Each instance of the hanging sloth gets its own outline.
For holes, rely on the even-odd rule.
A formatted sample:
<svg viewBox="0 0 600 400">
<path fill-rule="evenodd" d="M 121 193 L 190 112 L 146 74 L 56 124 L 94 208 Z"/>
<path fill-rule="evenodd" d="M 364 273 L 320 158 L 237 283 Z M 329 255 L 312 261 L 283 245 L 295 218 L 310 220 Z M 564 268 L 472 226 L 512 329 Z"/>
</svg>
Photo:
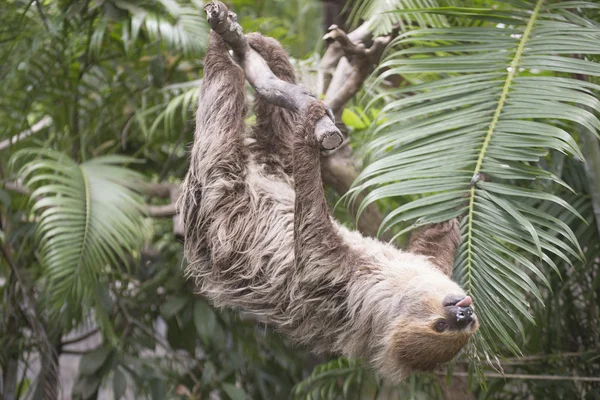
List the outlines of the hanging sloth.
<svg viewBox="0 0 600 400">
<path fill-rule="evenodd" d="M 321 180 L 320 149 L 314 134 L 315 123 L 327 113 L 325 105 L 317 100 L 306 110 L 298 114 L 268 103 L 257 94 L 254 106 L 256 125 L 248 131 L 243 123 L 246 112 L 244 71 L 231 57 L 222 38 L 212 30 L 204 64 L 204 76 L 196 119 L 196 130 L 189 171 L 184 182 L 180 206 L 185 225 L 185 252 L 189 262 L 185 274 L 194 278 L 198 292 L 213 301 L 216 306 L 225 306 L 254 313 L 299 343 L 321 352 L 360 358 L 385 377 L 398 383 L 413 371 L 430 370 L 454 357 L 479 327 L 470 297 L 450 278 L 453 260 L 459 241 L 458 224 L 456 220 L 430 226 L 414 233 L 406 252 L 347 229 L 329 215 Z M 296 83 L 294 72 L 285 52 L 276 40 L 251 33 L 247 38 L 249 45 L 263 57 L 275 75 L 288 83 Z"/>
</svg>

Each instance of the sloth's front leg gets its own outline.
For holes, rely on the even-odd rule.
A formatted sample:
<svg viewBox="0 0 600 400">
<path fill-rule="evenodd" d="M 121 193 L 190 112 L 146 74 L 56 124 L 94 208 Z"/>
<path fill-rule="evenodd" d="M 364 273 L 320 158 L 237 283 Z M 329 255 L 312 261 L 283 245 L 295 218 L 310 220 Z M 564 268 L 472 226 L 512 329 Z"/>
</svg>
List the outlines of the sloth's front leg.
<svg viewBox="0 0 600 400">
<path fill-rule="evenodd" d="M 321 101 L 315 100 L 302 114 L 297 123 L 294 134 L 293 161 L 293 173 L 295 185 L 295 196 L 294 237 L 296 264 L 300 267 L 309 264 L 332 268 L 338 267 L 342 264 L 347 264 L 350 258 L 351 249 L 345 244 L 331 221 L 327 206 L 321 177 L 320 160 L 320 145 L 315 135 L 315 127 L 318 121 L 328 114 L 326 107 Z"/>
</svg>

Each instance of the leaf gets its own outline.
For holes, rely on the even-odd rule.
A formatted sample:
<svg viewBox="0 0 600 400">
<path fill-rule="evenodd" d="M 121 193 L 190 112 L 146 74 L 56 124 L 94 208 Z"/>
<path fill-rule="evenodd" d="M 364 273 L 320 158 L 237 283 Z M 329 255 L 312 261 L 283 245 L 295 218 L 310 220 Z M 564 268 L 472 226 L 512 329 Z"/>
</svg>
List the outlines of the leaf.
<svg viewBox="0 0 600 400">
<path fill-rule="evenodd" d="M 197 300 L 194 304 L 193 315 L 193 321 L 199 336 L 205 341 L 209 340 L 213 335 L 215 328 L 217 324 L 216 316 L 213 310 L 205 301 L 201 300 Z"/>
<path fill-rule="evenodd" d="M 162 380 L 156 379 L 154 379 L 150 381 L 152 399 L 155 400 L 162 400 L 166 398 L 167 393 L 166 389 L 165 384 Z"/>
<path fill-rule="evenodd" d="M 127 379 L 125 375 L 119 368 L 115 368 L 113 378 L 113 392 L 115 400 L 119 400 L 125 393 L 127 388 Z"/>
<path fill-rule="evenodd" d="M 181 311 L 187 304 L 190 297 L 182 296 L 180 297 L 175 297 L 170 299 L 165 303 L 160 306 L 160 311 L 162 316 L 166 319 L 170 319 Z"/>
<path fill-rule="evenodd" d="M 113 352 L 113 348 L 107 345 L 104 345 L 82 356 L 79 362 L 79 374 L 86 376 L 92 375 L 98 371 L 103 365 L 107 359 L 109 355 Z"/>
<path fill-rule="evenodd" d="M 101 382 L 101 376 L 83 376 L 78 379 L 73 388 L 73 394 L 78 395 L 83 399 L 90 399 L 96 392 Z"/>
<path fill-rule="evenodd" d="M 32 190 L 33 211 L 38 217 L 36 232 L 40 260 L 45 272 L 46 282 L 44 294 L 48 301 L 51 312 L 67 312 L 67 320 L 75 322 L 80 321 L 92 307 L 97 312 L 102 312 L 101 304 L 106 304 L 106 296 L 97 290 L 99 278 L 130 265 L 132 253 L 140 247 L 142 238 L 142 214 L 143 200 L 132 188 L 142 180 L 139 174 L 117 165 L 122 162 L 134 160 L 126 157 L 108 156 L 95 158 L 82 164 L 77 164 L 66 156 L 48 149 L 26 149 L 15 153 L 13 163 L 25 158 L 30 158 L 19 171 L 25 185 Z"/>
<path fill-rule="evenodd" d="M 462 215 L 462 243 L 458 251 L 454 271 L 455 278 L 477 299 L 483 339 L 475 344 L 488 358 L 502 347 L 519 352 L 513 333 L 521 330 L 521 318 L 532 321 L 531 308 L 524 298 L 528 292 L 541 301 L 542 295 L 537 282 L 548 285 L 551 280 L 535 262 L 540 259 L 553 270 L 558 271 L 556 260 L 581 259 L 581 249 L 574 234 L 564 222 L 545 211 L 552 203 L 581 218 L 577 209 L 559 197 L 547 192 L 551 186 L 539 182 L 557 183 L 569 190 L 569 185 L 553 172 L 541 168 L 540 159 L 551 154 L 563 154 L 583 159 L 571 129 L 578 126 L 596 133 L 600 131 L 598 85 L 573 76 L 600 76 L 600 69 L 591 57 L 598 54 L 599 27 L 597 23 L 572 13 L 571 2 L 507 1 L 497 8 L 441 7 L 437 4 L 411 6 L 396 0 L 390 10 L 397 16 L 450 15 L 455 21 L 467 21 L 464 26 L 447 27 L 435 25 L 402 33 L 390 44 L 368 90 L 374 94 L 368 107 L 382 107 L 369 129 L 372 138 L 363 149 L 367 164 L 346 198 L 355 202 L 361 192 L 368 191 L 358 208 L 359 215 L 371 202 L 392 198 L 408 198 L 407 202 L 389 214 L 380 227 L 379 233 L 391 229 L 400 234 L 417 226 Z M 400 75 L 411 84 L 390 90 L 385 80 L 392 75 Z M 490 182 L 477 180 L 483 174 L 490 178 Z M 578 6 L 594 5 L 588 2 L 577 2 Z"/>
<path fill-rule="evenodd" d="M 224 391 L 231 400 L 244 400 L 248 398 L 245 392 L 241 389 L 232 384 L 228 383 L 223 383 L 222 386 L 223 391 Z"/>
<path fill-rule="evenodd" d="M 364 129 L 368 127 L 368 124 L 364 122 L 362 118 L 355 112 L 349 108 L 345 108 L 342 113 L 342 120 L 345 125 L 351 128 L 358 130 Z"/>
<path fill-rule="evenodd" d="M 399 26 L 402 31 L 407 31 L 412 24 L 422 27 L 431 26 L 447 26 L 448 24 L 445 17 L 441 15 L 428 15 L 418 12 L 407 12 L 399 15 L 390 11 L 400 11 L 406 9 L 412 9 L 416 11 L 422 8 L 429 8 L 438 3 L 434 0 L 390 0 L 386 1 L 364 0 L 355 3 L 351 11 L 349 20 L 356 25 L 361 20 L 368 21 L 370 30 L 372 31 L 375 37 L 387 34 L 393 30 L 395 26 Z"/>
</svg>

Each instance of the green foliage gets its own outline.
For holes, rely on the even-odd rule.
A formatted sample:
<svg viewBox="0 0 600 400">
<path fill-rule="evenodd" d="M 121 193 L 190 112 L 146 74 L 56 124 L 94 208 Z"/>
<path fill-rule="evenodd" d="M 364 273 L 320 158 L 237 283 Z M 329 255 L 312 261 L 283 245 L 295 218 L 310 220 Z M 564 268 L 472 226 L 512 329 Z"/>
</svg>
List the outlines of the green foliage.
<svg viewBox="0 0 600 400">
<path fill-rule="evenodd" d="M 142 213 L 146 205 L 162 206 L 171 200 L 140 195 L 138 182 L 179 183 L 187 169 L 188 145 L 193 139 L 193 110 L 197 102 L 208 29 L 200 1 L 174 0 L 34 1 L 8 0 L 0 4 L 0 120 L 0 139 L 12 137 L 50 116 L 52 124 L 3 150 L 0 160 L 0 204 L 0 367 L 2 378 L 11 365 L 30 366 L 33 352 L 51 358 L 54 346 L 67 355 L 92 332 L 96 345 L 83 356 L 73 394 L 74 398 L 94 398 L 108 390 L 116 399 L 130 393 L 136 398 L 320 398 L 443 398 L 440 380 L 431 374 L 412 377 L 396 388 L 382 383 L 356 360 L 315 360 L 266 327 L 235 312 L 213 309 L 204 299 L 193 296 L 193 285 L 182 277 L 182 246 L 170 219 L 150 219 Z M 596 3 L 549 1 L 356 0 L 351 19 L 367 18 L 376 35 L 391 32 L 396 24 L 401 33 L 386 52 L 385 59 L 365 90 L 367 103 L 352 102 L 341 117 L 351 131 L 351 143 L 365 158 L 366 166 L 351 195 L 368 188 L 366 203 L 376 201 L 388 215 L 381 228 L 401 236 L 417 225 L 461 215 L 464 240 L 455 269 L 457 279 L 473 294 L 483 327 L 470 358 L 460 357 L 453 369 L 468 374 L 472 390 L 478 388 L 474 364 L 482 375 L 491 372 L 482 361 L 499 353 L 505 373 L 562 376 L 563 380 L 503 379 L 488 376 L 481 398 L 596 398 L 599 394 L 594 382 L 573 382 L 571 376 L 594 377 L 599 375 L 600 237 L 595 223 L 593 191 L 585 177 L 578 144 L 583 133 L 598 131 L 600 9 Z M 235 0 L 229 3 L 246 31 L 260 31 L 281 40 L 287 50 L 310 69 L 321 44 L 321 2 L 316 0 Z M 39 375 L 18 376 L 18 398 L 35 398 Z M 335 209 L 336 217 L 351 226 L 345 203 Z M 469 185 L 478 172 L 492 178 Z M 529 355 L 524 359 L 503 360 L 515 353 Z M 19 168 L 7 168 L 8 154 Z M 12 182 L 28 190 L 8 188 Z M 328 190 L 333 204 L 339 199 Z"/>
<path fill-rule="evenodd" d="M 491 14 L 501 14 L 508 26 L 483 25 L 463 28 L 434 28 L 409 31 L 395 40 L 379 68 L 384 70 L 372 84 L 377 85 L 391 75 L 433 77 L 423 83 L 391 90 L 381 89 L 372 103 L 386 102 L 379 115 L 385 122 L 374 125 L 366 151 L 371 161 L 358 179 L 353 196 L 366 189 L 372 189 L 359 208 L 383 198 L 411 195 L 410 200 L 386 216 L 380 231 L 408 222 L 398 234 L 422 225 L 462 216 L 462 242 L 455 265 L 455 277 L 475 299 L 481 320 L 482 340 L 476 340 L 476 346 L 485 353 L 497 354 L 502 345 L 517 355 L 520 350 L 515 334 L 524 332 L 521 316 L 533 324 L 527 293 L 542 302 L 539 284 L 550 285 L 545 272 L 540 267 L 539 260 L 558 271 L 553 255 L 566 261 L 583 257 L 572 230 L 563 222 L 542 210 L 547 202 L 558 204 L 578 215 L 570 204 L 540 187 L 538 181 L 547 180 L 568 187 L 559 177 L 535 164 L 549 149 L 583 158 L 569 130 L 578 124 L 594 132 L 600 127 L 600 122 L 594 114 L 581 108 L 583 104 L 600 112 L 594 92 L 599 87 L 569 74 L 600 76 L 596 63 L 571 55 L 596 53 L 600 30 L 598 26 L 573 14 L 570 4 L 536 2 L 511 3 L 500 11 L 490 9 L 432 8 L 419 11 L 479 20 Z M 491 182 L 481 179 L 483 173 Z"/>
<path fill-rule="evenodd" d="M 60 352 L 79 352 L 72 347 L 86 340 L 86 333 L 100 328 L 100 346 L 86 354 L 73 392 L 74 398 L 93 398 L 108 389 L 117 398 L 127 392 L 137 398 L 208 397 L 213 396 L 239 398 L 242 391 L 250 398 L 282 398 L 304 374 L 304 359 L 273 333 L 242 321 L 233 313 L 215 311 L 205 300 L 192 298 L 193 289 L 182 277 L 182 241 L 174 236 L 171 218 L 151 219 L 143 214 L 147 204 L 161 206 L 171 199 L 149 198 L 139 193 L 141 181 L 178 183 L 187 171 L 188 144 L 193 140 L 193 112 L 198 99 L 203 57 L 208 35 L 202 2 L 181 0 L 117 1 L 48 0 L 40 2 L 10 0 L 1 4 L 0 50 L 2 79 L 0 83 L 0 139 L 12 137 L 43 120 L 52 120 L 48 126 L 2 151 L 16 161 L 13 169 L 0 160 L 0 178 L 24 188 L 28 193 L 0 189 L 1 243 L 22 275 L 19 283 L 2 257 L 0 263 L 0 371 L 14 361 L 27 366 L 32 352 L 53 355 L 35 327 L 34 333 L 22 305 L 26 303 L 18 287 L 35 294 L 34 317 L 54 345 L 63 341 Z M 320 40 L 320 30 L 304 29 L 319 17 L 319 3 L 267 1 L 259 11 L 253 3 L 234 8 L 244 24 L 254 24 L 256 13 L 285 28 L 276 32 L 296 55 L 305 56 Z M 35 395 L 40 378 L 31 372 L 17 378 L 22 398 Z M 268 35 L 275 25 L 262 22 L 255 26 Z M 275 17 L 294 15 L 301 9 L 296 19 Z"/>
<path fill-rule="evenodd" d="M 49 306 L 56 312 L 66 306 L 67 324 L 70 320 L 81 321 L 88 314 L 90 307 L 102 305 L 102 294 L 98 291 L 99 283 L 113 274 L 110 266 L 126 266 L 131 263 L 127 256 L 140 248 L 142 234 L 142 199 L 130 187 L 137 182 L 141 182 L 141 175 L 118 165 L 133 159 L 116 155 L 99 157 L 78 165 L 61 153 L 38 149 L 20 151 L 15 155 L 15 159 L 28 156 L 36 157 L 21 168 L 18 174 L 31 191 L 31 198 L 35 201 L 32 210 L 37 216 L 36 227 L 37 245 L 46 283 L 44 288 Z"/>
<path fill-rule="evenodd" d="M 352 21 L 356 24 L 361 20 L 369 21 L 369 26 L 375 36 L 386 35 L 396 28 L 404 32 L 410 31 L 416 27 L 424 28 L 449 26 L 448 22 L 443 14 L 432 14 L 419 12 L 420 10 L 434 7 L 438 5 L 436 0 L 390 0 L 386 1 L 368 0 L 355 0 L 350 17 Z"/>
<path fill-rule="evenodd" d="M 372 390 L 376 385 L 373 377 L 362 368 L 357 360 L 349 360 L 344 358 L 340 358 L 323 364 L 318 365 L 313 371 L 309 377 L 294 387 L 294 394 L 296 398 L 309 399 L 313 400 L 343 398 L 345 399 L 362 398 L 361 387 L 364 385 Z"/>
</svg>

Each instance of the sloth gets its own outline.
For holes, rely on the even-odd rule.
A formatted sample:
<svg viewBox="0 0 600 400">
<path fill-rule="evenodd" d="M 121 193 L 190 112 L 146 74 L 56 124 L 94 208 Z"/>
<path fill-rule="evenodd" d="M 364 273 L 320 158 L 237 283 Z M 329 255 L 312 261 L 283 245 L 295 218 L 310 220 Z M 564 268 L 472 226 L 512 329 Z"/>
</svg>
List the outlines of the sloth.
<svg viewBox="0 0 600 400">
<path fill-rule="evenodd" d="M 453 261 L 460 235 L 458 220 L 453 220 L 425 227 L 413 234 L 406 251 L 343 227 L 329 215 L 320 170 L 320 148 L 314 133 L 316 121 L 329 113 L 324 103 L 317 99 L 301 112 L 293 112 L 268 103 L 257 94 L 254 101 L 255 125 L 246 130 L 245 73 L 229 53 L 226 44 L 218 34 L 211 30 L 210 43 L 204 61 L 204 71 L 189 170 L 183 183 L 179 204 L 185 227 L 186 276 L 193 279 L 197 292 L 211 300 L 218 307 L 228 307 L 255 314 L 299 344 L 307 346 L 316 352 L 359 358 L 384 377 L 398 383 L 415 371 L 427 371 L 452 359 L 479 328 L 470 297 L 451 279 Z M 285 52 L 275 39 L 249 33 L 248 44 L 261 55 L 275 75 L 286 82 L 296 83 L 294 72 Z"/>
</svg>

